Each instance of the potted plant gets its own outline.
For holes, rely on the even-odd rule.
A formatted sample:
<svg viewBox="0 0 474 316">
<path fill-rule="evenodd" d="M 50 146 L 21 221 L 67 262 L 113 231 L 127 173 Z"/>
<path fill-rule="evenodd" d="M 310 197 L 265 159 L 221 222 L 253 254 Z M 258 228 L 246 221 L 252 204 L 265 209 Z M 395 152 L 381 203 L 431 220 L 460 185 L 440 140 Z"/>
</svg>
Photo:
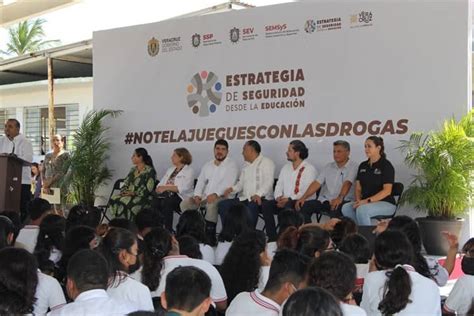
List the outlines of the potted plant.
<svg viewBox="0 0 474 316">
<path fill-rule="evenodd" d="M 94 110 L 87 113 L 73 137 L 73 150 L 70 157 L 64 165 L 66 169 L 66 175 L 63 180 L 62 185 L 66 192 L 68 192 L 67 198 L 68 202 L 76 204 L 81 203 L 89 206 L 93 206 L 96 198 L 95 191 L 103 184 L 111 178 L 111 172 L 106 164 L 110 143 L 106 136 L 108 128 L 103 125 L 103 121 L 107 116 L 115 117 L 119 115 L 122 111 L 102 110 L 96 111 Z"/>
<path fill-rule="evenodd" d="M 446 120 L 440 130 L 425 134 L 418 132 L 411 135 L 409 139 L 401 141 L 402 145 L 398 148 L 405 154 L 405 163 L 417 171 L 408 189 L 405 191 L 401 202 L 413 205 L 416 210 L 427 212 L 427 217 L 417 218 L 422 233 L 424 247 L 429 254 L 438 255 L 446 255 L 447 247 L 441 236 L 440 231 L 450 231 L 458 236 L 464 222 L 460 217 L 466 214 L 472 204 L 472 199 L 474 190 L 474 142 L 472 138 L 474 130 L 473 113 L 472 111 L 459 120 L 451 119 Z"/>
</svg>

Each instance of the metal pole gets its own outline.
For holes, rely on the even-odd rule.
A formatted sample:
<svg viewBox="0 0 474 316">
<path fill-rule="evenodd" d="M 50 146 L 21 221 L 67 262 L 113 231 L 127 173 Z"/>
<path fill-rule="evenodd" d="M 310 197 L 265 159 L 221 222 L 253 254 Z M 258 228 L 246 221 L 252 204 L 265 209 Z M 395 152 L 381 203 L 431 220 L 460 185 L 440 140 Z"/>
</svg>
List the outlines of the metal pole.
<svg viewBox="0 0 474 316">
<path fill-rule="evenodd" d="M 51 150 L 53 144 L 52 140 L 56 130 L 56 122 L 54 114 L 54 82 L 53 63 L 53 59 L 50 57 L 47 58 L 48 74 L 48 93 L 49 97 L 48 110 L 48 123 L 49 139 Z"/>
</svg>

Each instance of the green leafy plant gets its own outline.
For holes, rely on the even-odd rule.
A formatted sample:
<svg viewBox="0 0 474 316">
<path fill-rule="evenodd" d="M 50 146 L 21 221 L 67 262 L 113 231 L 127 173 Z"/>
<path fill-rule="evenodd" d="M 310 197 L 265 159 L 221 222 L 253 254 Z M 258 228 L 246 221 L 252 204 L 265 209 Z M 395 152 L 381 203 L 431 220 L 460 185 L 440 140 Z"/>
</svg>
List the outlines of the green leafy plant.
<svg viewBox="0 0 474 316">
<path fill-rule="evenodd" d="M 96 111 L 92 110 L 86 115 L 73 137 L 73 146 L 75 149 L 65 164 L 66 171 L 66 175 L 63 180 L 62 185 L 63 189 L 67 192 L 67 201 L 73 203 L 84 203 L 82 204 L 93 206 L 96 197 L 95 192 L 104 183 L 111 178 L 111 172 L 106 165 L 110 144 L 105 134 L 109 128 L 103 125 L 103 121 L 107 116 L 116 117 L 123 111 L 102 110 Z"/>
<path fill-rule="evenodd" d="M 399 148 L 405 155 L 405 163 L 417 171 L 410 186 L 403 195 L 402 203 L 409 203 L 418 210 L 427 212 L 428 216 L 443 219 L 454 219 L 465 214 L 472 203 L 474 188 L 474 142 L 472 138 L 474 134 L 474 112 L 471 111 L 459 121 L 452 119 L 446 120 L 440 130 L 431 132 L 426 135 L 419 132 L 412 134 L 409 140 L 404 140 Z"/>
</svg>

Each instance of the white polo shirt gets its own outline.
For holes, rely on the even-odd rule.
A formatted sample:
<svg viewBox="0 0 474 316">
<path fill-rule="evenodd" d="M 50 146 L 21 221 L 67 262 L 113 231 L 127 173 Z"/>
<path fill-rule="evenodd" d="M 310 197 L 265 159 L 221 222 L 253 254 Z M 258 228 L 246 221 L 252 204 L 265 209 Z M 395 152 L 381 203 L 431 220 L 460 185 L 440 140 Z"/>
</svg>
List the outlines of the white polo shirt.
<svg viewBox="0 0 474 316">
<path fill-rule="evenodd" d="M 257 195 L 261 197 L 264 197 L 268 200 L 273 199 L 273 188 L 275 167 L 274 162 L 260 154 L 251 164 L 247 162 L 241 172 L 239 180 L 236 185 L 233 186 L 233 192 L 239 193 L 239 201 L 251 200 L 252 195 Z"/>
<path fill-rule="evenodd" d="M 229 157 L 225 157 L 227 158 L 218 165 L 215 164 L 215 160 L 212 160 L 206 163 L 202 168 L 198 178 L 194 192 L 194 196 L 199 196 L 204 199 L 209 195 L 216 193 L 219 197 L 223 195 L 225 190 L 235 184 L 237 180 L 239 170 L 237 164 Z"/>
<path fill-rule="evenodd" d="M 367 314 L 364 309 L 356 305 L 352 305 L 340 302 L 340 306 L 343 313 L 343 316 L 367 316 Z"/>
<path fill-rule="evenodd" d="M 148 287 L 132 278 L 128 274 L 121 272 L 120 275 L 116 277 L 115 282 L 108 287 L 107 292 L 110 297 L 119 300 L 124 300 L 129 302 L 135 307 L 139 310 L 146 311 L 154 311 L 154 308 L 150 291 Z"/>
<path fill-rule="evenodd" d="M 38 269 L 38 283 L 36 289 L 35 296 L 37 299 L 34 305 L 33 314 L 36 315 L 46 315 L 48 308 L 52 310 L 66 304 L 66 300 L 64 294 L 60 285 L 58 281 L 54 278 L 48 275 L 41 273 Z"/>
<path fill-rule="evenodd" d="M 301 198 L 308 188 L 311 183 L 315 180 L 317 175 L 317 171 L 314 166 L 309 163 L 304 159 L 295 170 L 291 162 L 286 163 L 281 170 L 276 185 L 274 194 L 275 198 L 281 197 L 290 198 L 293 200 L 297 200 Z M 314 196 L 309 199 L 315 199 L 315 194 Z"/>
<path fill-rule="evenodd" d="M 226 316 L 247 316 L 251 315 L 266 316 L 278 316 L 280 312 L 281 306 L 277 303 L 259 293 L 258 289 L 257 291 L 251 292 L 243 292 L 238 294 L 232 301 L 230 305 L 226 311 Z"/>
<path fill-rule="evenodd" d="M 349 201 L 354 200 L 354 185 L 357 174 L 358 168 L 358 164 L 351 160 L 350 160 L 341 168 L 339 168 L 336 162 L 332 162 L 326 165 L 322 171 L 317 177 L 316 180 L 321 186 L 321 191 L 318 200 L 322 202 L 326 201 L 330 201 L 338 197 L 340 193 L 342 186 L 345 181 L 349 181 L 353 184 L 350 189 L 348 194 L 344 198 L 344 200 Z"/>
<path fill-rule="evenodd" d="M 411 293 L 409 297 L 410 301 L 403 310 L 396 314 L 400 316 L 424 315 L 429 316 L 441 315 L 440 298 L 440 293 L 437 284 L 431 279 L 425 277 L 416 272 L 414 268 L 408 265 L 404 265 L 405 270 L 407 271 L 411 279 L 412 285 Z M 384 288 L 385 284 L 388 279 L 386 275 L 387 270 L 370 272 L 366 277 L 363 288 L 363 294 L 360 306 L 366 311 L 368 315 L 375 316 L 381 315 L 378 306 L 383 297 Z"/>
<path fill-rule="evenodd" d="M 216 268 L 208 262 L 203 260 L 190 258 L 186 256 L 180 255 L 175 256 L 168 256 L 163 259 L 163 267 L 161 271 L 160 283 L 157 289 L 151 293 L 154 298 L 160 296 L 165 291 L 166 283 L 166 278 L 169 273 L 176 268 L 182 266 L 191 266 L 196 267 L 204 271 L 208 275 L 211 280 L 211 287 L 210 296 L 213 301 L 217 303 L 227 300 L 227 296 L 223 280 Z"/>
<path fill-rule="evenodd" d="M 12 153 L 16 154 L 19 158 L 31 163 L 33 160 L 33 148 L 31 142 L 22 134 L 18 134 L 11 142 L 6 136 L 0 137 L 0 154 L 8 154 Z M 31 184 L 31 166 L 22 166 L 22 184 Z"/>
<path fill-rule="evenodd" d="M 189 198 L 193 196 L 194 182 L 194 171 L 192 167 L 186 164 L 182 169 L 176 176 L 174 181 L 174 185 L 178 187 L 178 193 L 177 193 L 182 200 Z M 165 174 L 160 181 L 157 187 L 162 186 L 166 186 L 169 178 L 176 168 L 176 167 L 172 166 L 167 170 Z"/>
<path fill-rule="evenodd" d="M 223 263 L 224 259 L 228 252 L 232 244 L 232 242 L 224 241 L 222 242 L 218 242 L 218 243 L 215 249 L 215 265 L 220 265 Z"/>
<path fill-rule="evenodd" d="M 275 254 L 278 250 L 278 246 L 276 241 L 272 242 L 268 242 L 267 245 L 267 254 L 269 258 L 273 259 L 273 258 Z"/>
<path fill-rule="evenodd" d="M 474 275 L 462 275 L 456 282 L 450 294 L 445 303 L 444 308 L 450 312 L 455 313 L 455 312 L 459 315 L 467 315 L 474 299 Z"/>
<path fill-rule="evenodd" d="M 104 315 L 123 315 L 140 310 L 125 300 L 117 299 L 110 297 L 105 290 L 99 289 L 95 289 L 83 292 L 78 296 L 76 298 L 74 302 L 62 306 L 62 307 L 53 310 L 47 314 L 52 316 L 61 315 L 68 316 L 75 315 L 73 316 Z"/>
<path fill-rule="evenodd" d="M 33 253 L 36 246 L 38 234 L 39 234 L 39 226 L 33 225 L 25 225 L 20 231 L 18 236 L 16 240 L 16 242 L 20 243 L 24 246 L 24 250 L 25 249 L 31 253 Z"/>
<path fill-rule="evenodd" d="M 213 266 L 215 263 L 215 256 L 214 249 L 210 246 L 206 244 L 200 243 L 199 246 L 202 256 L 202 259 L 212 264 Z"/>
</svg>

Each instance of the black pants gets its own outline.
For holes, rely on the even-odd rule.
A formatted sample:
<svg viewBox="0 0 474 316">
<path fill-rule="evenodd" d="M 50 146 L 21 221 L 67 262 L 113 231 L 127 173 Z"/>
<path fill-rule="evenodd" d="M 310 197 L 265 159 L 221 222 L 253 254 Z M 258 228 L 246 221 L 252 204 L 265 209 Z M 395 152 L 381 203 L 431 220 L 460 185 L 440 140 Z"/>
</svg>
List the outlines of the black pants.
<svg viewBox="0 0 474 316">
<path fill-rule="evenodd" d="M 24 222 L 28 216 L 28 205 L 31 200 L 32 200 L 31 185 L 29 184 L 22 184 L 21 189 L 20 211 L 20 213 L 21 221 Z"/>
<path fill-rule="evenodd" d="M 286 209 L 294 210 L 294 206 L 296 201 L 292 200 L 288 200 L 284 207 L 280 208 L 277 206 L 277 202 L 274 200 L 266 201 L 266 203 L 262 203 L 262 214 L 264 218 L 265 224 L 265 228 L 268 239 L 269 242 L 276 241 L 277 237 L 276 225 L 274 217 L 275 214 L 279 214 L 282 211 Z"/>
<path fill-rule="evenodd" d="M 182 200 L 179 195 L 173 192 L 166 192 L 167 196 L 160 195 L 154 198 L 152 204 L 152 208 L 158 211 L 162 216 L 164 220 L 164 224 L 167 229 L 171 232 L 173 231 L 173 220 L 174 212 L 180 213 L 181 212 L 180 208 L 180 204 Z"/>
<path fill-rule="evenodd" d="M 313 213 L 326 215 L 332 218 L 339 218 L 343 216 L 341 212 L 342 206 L 345 202 L 341 203 L 336 210 L 331 210 L 329 201 L 322 202 L 318 200 L 310 200 L 305 202 L 301 210 L 305 220 L 305 223 L 311 223 L 311 218 Z"/>
</svg>

